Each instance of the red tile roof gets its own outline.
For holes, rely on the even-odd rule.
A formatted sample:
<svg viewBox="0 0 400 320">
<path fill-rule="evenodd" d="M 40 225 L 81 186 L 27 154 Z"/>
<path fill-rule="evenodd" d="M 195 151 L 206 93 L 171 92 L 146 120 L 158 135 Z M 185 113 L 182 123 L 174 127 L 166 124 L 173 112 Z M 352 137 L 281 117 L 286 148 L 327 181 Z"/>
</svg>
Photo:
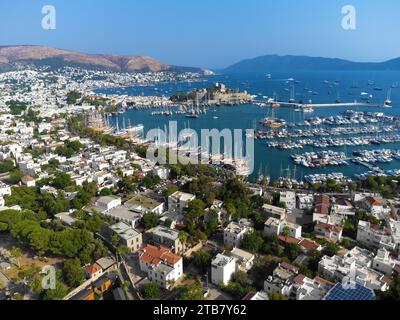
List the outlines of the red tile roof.
<svg viewBox="0 0 400 320">
<path fill-rule="evenodd" d="M 151 265 L 157 265 L 162 261 L 173 265 L 180 261 L 182 259 L 180 256 L 176 255 L 169 250 L 168 248 L 162 247 L 158 247 L 151 245 L 146 245 L 146 247 L 142 249 L 141 261 L 145 262 Z"/>
<path fill-rule="evenodd" d="M 322 194 L 324 195 L 317 195 L 315 198 L 315 204 L 324 204 L 328 205 L 330 204 L 330 200 L 329 196 Z"/>
<path fill-rule="evenodd" d="M 320 204 L 316 204 L 314 209 L 314 213 L 317 214 L 324 215 L 328 215 L 329 213 L 329 205 L 328 205 L 321 203 Z"/>
<path fill-rule="evenodd" d="M 335 283 L 329 281 L 325 279 L 318 276 L 317 276 L 313 279 L 317 282 L 321 284 L 325 284 L 333 287 L 334 285 L 335 287 Z"/>
<path fill-rule="evenodd" d="M 248 301 L 252 299 L 256 294 L 255 292 L 250 292 L 244 296 L 242 300 L 243 301 Z"/>
<path fill-rule="evenodd" d="M 338 199 L 336 202 L 336 204 L 343 206 L 351 207 L 353 206 L 350 200 L 346 199 Z"/>
<path fill-rule="evenodd" d="M 285 243 L 290 244 L 299 244 L 300 242 L 300 240 L 293 237 L 288 236 L 288 237 L 281 235 L 278 236 L 278 240 L 279 240 Z"/>
<path fill-rule="evenodd" d="M 304 248 L 306 250 L 316 250 L 321 247 L 320 246 L 318 243 L 310 239 L 306 239 L 306 238 L 299 243 L 300 247 Z"/>
<path fill-rule="evenodd" d="M 380 199 L 376 197 L 368 197 L 367 200 L 370 204 L 372 206 L 382 206 L 383 204 L 381 200 L 382 199 Z"/>
<path fill-rule="evenodd" d="M 341 227 L 328 224 L 326 223 L 320 222 L 316 224 L 315 228 L 319 228 L 327 230 L 325 231 L 340 233 L 343 229 Z"/>
<path fill-rule="evenodd" d="M 300 272 L 299 271 L 299 268 L 295 266 L 285 262 L 281 262 L 283 263 L 280 263 L 280 267 L 287 270 L 292 271 L 296 273 Z"/>
<path fill-rule="evenodd" d="M 294 278 L 294 281 L 295 283 L 300 285 L 303 284 L 304 280 L 307 277 L 301 274 L 300 274 L 298 275 Z"/>
<path fill-rule="evenodd" d="M 96 273 L 101 270 L 102 270 L 101 266 L 99 264 L 95 263 L 93 264 L 92 264 L 86 267 L 85 270 L 88 273 L 92 275 Z"/>
</svg>

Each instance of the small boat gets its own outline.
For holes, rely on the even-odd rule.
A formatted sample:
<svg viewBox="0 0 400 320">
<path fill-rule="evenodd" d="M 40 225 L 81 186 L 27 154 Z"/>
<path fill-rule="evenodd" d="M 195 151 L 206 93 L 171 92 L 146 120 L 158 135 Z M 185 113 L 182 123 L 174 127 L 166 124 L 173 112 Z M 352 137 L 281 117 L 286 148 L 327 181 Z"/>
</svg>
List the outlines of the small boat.
<svg viewBox="0 0 400 320">
<path fill-rule="evenodd" d="M 391 94 L 391 89 L 388 90 L 387 98 L 384 103 L 383 107 L 386 108 L 390 108 L 392 107 Z"/>
<path fill-rule="evenodd" d="M 200 117 L 196 114 L 188 114 L 184 116 L 187 118 L 198 118 Z"/>
<path fill-rule="evenodd" d="M 310 107 L 305 107 L 302 109 L 303 113 L 313 113 L 314 111 L 314 109 Z"/>
</svg>

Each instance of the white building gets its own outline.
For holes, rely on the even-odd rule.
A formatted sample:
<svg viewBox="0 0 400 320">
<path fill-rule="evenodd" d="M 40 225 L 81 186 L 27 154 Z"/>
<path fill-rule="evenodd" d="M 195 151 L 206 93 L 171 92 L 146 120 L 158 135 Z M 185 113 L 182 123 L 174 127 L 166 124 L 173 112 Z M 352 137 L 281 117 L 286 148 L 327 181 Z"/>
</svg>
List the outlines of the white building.
<svg viewBox="0 0 400 320">
<path fill-rule="evenodd" d="M 298 275 L 295 279 L 294 291 L 296 296 L 296 300 L 303 301 L 318 301 L 322 300 L 329 291 L 335 284 L 319 277 L 311 279 L 302 275 Z"/>
<path fill-rule="evenodd" d="M 312 209 L 314 202 L 314 196 L 311 194 L 297 194 L 297 208 L 303 210 L 308 210 Z"/>
<path fill-rule="evenodd" d="M 383 274 L 372 269 L 372 263 L 374 258 L 374 254 L 367 250 L 356 247 L 343 256 L 334 255 L 333 257 L 325 256 L 320 260 L 318 267 L 319 272 L 330 279 L 334 279 L 341 281 L 346 277 L 350 280 L 354 281 L 364 286 L 373 290 L 379 290 L 384 291 L 388 289 L 388 278 Z"/>
<path fill-rule="evenodd" d="M 178 191 L 168 197 L 168 208 L 170 212 L 178 213 L 182 213 L 184 209 L 188 207 L 188 204 L 192 201 L 196 199 L 195 195 Z"/>
<path fill-rule="evenodd" d="M 373 261 L 372 266 L 374 269 L 390 277 L 393 275 L 393 271 L 396 266 L 397 261 L 391 258 L 388 251 L 387 250 L 383 248 L 384 249 L 379 249 Z"/>
<path fill-rule="evenodd" d="M 11 195 L 12 193 L 11 187 L 8 185 L 2 182 L 0 182 L 0 196 L 3 197 L 7 195 Z"/>
<path fill-rule="evenodd" d="M 218 254 L 214 259 L 211 264 L 211 280 L 213 284 L 217 285 L 222 284 L 227 285 L 231 279 L 232 275 L 236 272 L 236 260 L 234 257 L 230 257 L 222 254 Z"/>
<path fill-rule="evenodd" d="M 277 219 L 284 220 L 286 217 L 287 210 L 284 208 L 282 208 L 275 206 L 267 204 L 264 204 L 262 208 L 263 211 L 265 215 L 270 216 L 271 216 Z"/>
<path fill-rule="evenodd" d="M 141 270 L 148 273 L 148 277 L 150 281 L 157 283 L 161 287 L 165 289 L 169 289 L 177 280 L 183 276 L 183 258 L 173 253 L 168 249 L 163 247 L 157 247 L 150 245 L 146 245 L 141 252 L 139 260 Z"/>
<path fill-rule="evenodd" d="M 154 167 L 152 172 L 153 174 L 158 176 L 163 180 L 167 180 L 169 176 L 170 172 L 170 169 L 165 167 L 160 167 L 156 166 L 158 167 Z"/>
<path fill-rule="evenodd" d="M 97 208 L 98 208 L 102 211 L 100 212 L 106 212 L 121 205 L 122 204 L 121 199 L 121 198 L 114 196 L 106 196 L 98 198 L 95 204 Z"/>
<path fill-rule="evenodd" d="M 109 227 L 113 234 L 117 235 L 120 239 L 123 245 L 130 249 L 131 252 L 137 252 L 141 247 L 143 243 L 142 234 L 136 230 L 134 229 L 129 225 L 123 222 L 119 222 L 119 223 L 113 225 Z"/>
<path fill-rule="evenodd" d="M 264 235 L 267 237 L 272 238 L 273 236 L 277 236 L 281 235 L 284 231 L 286 227 L 289 232 L 289 236 L 293 238 L 300 239 L 302 234 L 302 227 L 299 225 L 287 221 L 283 221 L 275 218 L 270 217 L 265 223 L 264 226 Z"/>
<path fill-rule="evenodd" d="M 243 239 L 246 233 L 254 231 L 253 230 L 252 224 L 247 221 L 248 220 L 243 219 L 238 222 L 233 222 L 229 223 L 227 227 L 224 230 L 224 244 L 229 247 L 240 247 L 241 242 Z"/>
<path fill-rule="evenodd" d="M 35 179 L 30 176 L 24 176 L 21 180 L 22 184 L 28 187 L 35 187 L 36 183 Z"/>
<path fill-rule="evenodd" d="M 237 269 L 242 270 L 240 271 L 246 272 L 250 270 L 253 266 L 255 257 L 252 253 L 246 251 L 238 248 L 234 248 L 231 252 L 231 256 L 235 258 L 236 260 L 237 265 Z"/>
<path fill-rule="evenodd" d="M 299 268 L 295 266 L 284 262 L 279 264 L 277 268 L 273 272 L 273 274 L 266 279 L 264 283 L 264 291 L 268 293 L 268 294 L 273 293 L 279 293 L 287 297 L 290 297 L 293 288 L 294 282 L 295 277 L 299 274 Z"/>
<path fill-rule="evenodd" d="M 280 192 L 280 202 L 281 202 L 285 204 L 286 209 L 290 211 L 296 209 L 296 193 L 292 191 L 283 191 L 285 192 Z"/>
<path fill-rule="evenodd" d="M 391 251 L 395 250 L 396 244 L 393 242 L 391 229 L 387 227 L 382 227 L 375 225 L 373 225 L 369 222 L 363 221 L 359 221 L 357 233 L 357 241 L 358 241 L 368 247 L 373 248 L 384 248 Z"/>
<path fill-rule="evenodd" d="M 138 194 L 131 198 L 131 199 L 124 203 L 124 206 L 128 208 L 130 210 L 141 214 L 150 213 L 154 213 L 158 215 L 161 215 L 164 211 L 164 203 L 161 203 L 155 200 L 144 195 Z"/>
<path fill-rule="evenodd" d="M 318 222 L 315 226 L 314 230 L 316 234 L 320 235 L 328 239 L 336 241 L 340 241 L 342 237 L 343 228 L 341 227 L 326 223 L 320 222 Z"/>
</svg>

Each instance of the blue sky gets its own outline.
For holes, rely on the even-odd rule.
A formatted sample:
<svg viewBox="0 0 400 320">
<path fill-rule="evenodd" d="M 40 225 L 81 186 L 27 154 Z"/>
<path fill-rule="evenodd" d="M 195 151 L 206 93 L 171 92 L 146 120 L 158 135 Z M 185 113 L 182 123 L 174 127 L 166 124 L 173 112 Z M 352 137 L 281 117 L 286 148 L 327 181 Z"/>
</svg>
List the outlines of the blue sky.
<svg viewBox="0 0 400 320">
<path fill-rule="evenodd" d="M 266 54 L 287 54 L 337 57 L 360 61 L 379 61 L 400 56 L 400 40 L 399 36 L 400 24 L 400 1 L 395 0 L 199 0 L 8 0 L 0 0 L 0 45 L 31 44 L 46 45 L 92 53 L 110 53 L 130 55 L 142 54 L 151 56 L 166 63 L 216 68 L 224 67 L 244 59 Z M 48 4 L 54 5 L 57 10 L 57 30 L 46 31 L 41 28 L 41 7 Z M 357 29 L 349 31 L 341 29 L 341 7 L 351 3 L 357 10 Z"/>
</svg>

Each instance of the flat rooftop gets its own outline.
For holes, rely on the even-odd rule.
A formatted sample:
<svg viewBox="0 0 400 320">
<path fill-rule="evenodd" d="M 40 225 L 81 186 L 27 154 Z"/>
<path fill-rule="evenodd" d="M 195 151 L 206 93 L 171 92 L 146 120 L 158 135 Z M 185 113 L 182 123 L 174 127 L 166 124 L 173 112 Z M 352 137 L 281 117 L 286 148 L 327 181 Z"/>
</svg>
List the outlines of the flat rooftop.
<svg viewBox="0 0 400 320">
<path fill-rule="evenodd" d="M 141 208 L 152 210 L 156 208 L 161 205 L 161 203 L 155 200 L 143 195 L 136 195 L 129 200 L 124 204 L 126 207 L 130 209 Z"/>
</svg>

